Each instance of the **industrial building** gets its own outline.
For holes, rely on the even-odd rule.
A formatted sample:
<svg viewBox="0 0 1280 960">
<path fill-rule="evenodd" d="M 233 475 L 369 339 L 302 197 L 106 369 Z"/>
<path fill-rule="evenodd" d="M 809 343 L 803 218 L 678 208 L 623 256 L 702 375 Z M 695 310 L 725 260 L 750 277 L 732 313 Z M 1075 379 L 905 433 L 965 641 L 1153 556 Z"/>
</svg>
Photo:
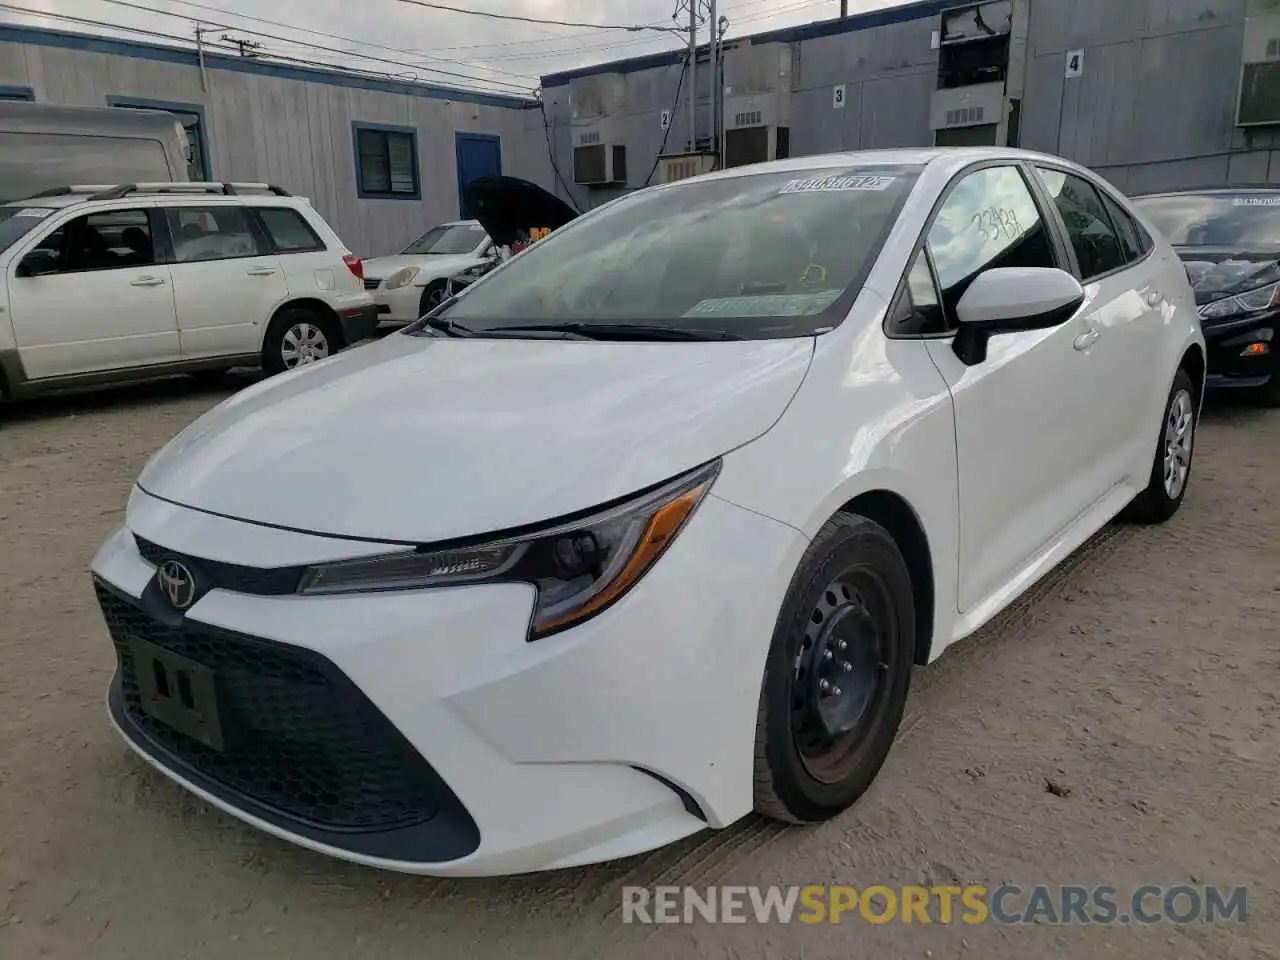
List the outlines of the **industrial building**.
<svg viewBox="0 0 1280 960">
<path fill-rule="evenodd" d="M 942 144 L 1009 144 L 1056 153 L 1090 166 L 1130 193 L 1183 186 L 1280 181 L 1280 0 L 921 0 L 878 11 L 742 37 L 729 30 L 715 52 L 703 42 L 691 70 L 686 50 L 675 50 L 543 76 L 542 101 L 234 55 L 45 29 L 0 25 L 0 98 L 168 109 L 181 117 L 195 146 L 192 177 L 274 181 L 310 198 L 356 252 L 367 257 L 391 253 L 433 224 L 463 215 L 459 184 L 474 176 L 498 171 L 535 181 L 586 210 L 629 190 L 726 165 L 841 150 Z M 694 98 L 696 130 L 690 131 L 690 95 Z"/>
<path fill-rule="evenodd" d="M 550 184 L 550 168 L 541 116 L 535 101 L 417 82 L 403 82 L 342 71 L 287 65 L 272 60 L 206 52 L 202 57 L 193 49 L 21 26 L 0 25 L 0 97 L 79 106 L 120 106 L 166 109 L 181 118 L 193 146 L 192 179 L 269 181 L 308 198 L 356 253 L 367 258 L 396 252 L 433 224 L 460 216 L 459 183 L 478 175 L 501 172 Z"/>
<path fill-rule="evenodd" d="M 545 76 L 542 81 L 560 182 L 585 209 L 631 188 L 688 175 L 708 167 L 843 150 L 924 145 L 1007 144 L 1059 154 L 1093 168 L 1128 192 L 1203 185 L 1280 181 L 1280 0 L 929 0 L 723 42 L 719 83 L 713 83 L 710 47 L 702 45 L 689 84 L 686 54 L 679 50 Z M 690 134 L 687 92 L 696 86 L 697 130 Z M 659 151 L 671 155 L 654 165 Z"/>
</svg>

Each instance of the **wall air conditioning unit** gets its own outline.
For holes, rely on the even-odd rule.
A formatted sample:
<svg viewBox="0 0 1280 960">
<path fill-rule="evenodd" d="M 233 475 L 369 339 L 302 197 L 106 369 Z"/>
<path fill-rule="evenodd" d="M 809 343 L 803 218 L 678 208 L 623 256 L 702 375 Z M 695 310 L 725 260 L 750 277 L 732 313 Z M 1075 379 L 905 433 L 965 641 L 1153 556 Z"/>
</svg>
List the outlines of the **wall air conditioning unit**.
<svg viewBox="0 0 1280 960">
<path fill-rule="evenodd" d="M 700 152 L 663 155 L 660 159 L 659 176 L 659 183 L 671 183 L 708 173 L 715 169 L 717 159 L 715 154 Z"/>
<path fill-rule="evenodd" d="M 762 45 L 746 44 L 726 48 L 723 65 L 725 85 L 723 109 L 725 131 L 724 142 L 724 166 L 729 167 L 790 157 L 789 139 L 791 116 L 792 48 L 790 44 L 767 43 Z"/>
<path fill-rule="evenodd" d="M 1250 0 L 1246 13 L 1242 58 L 1243 64 L 1237 106 L 1237 126 L 1248 127 L 1280 125 L 1280 0 Z"/>
<path fill-rule="evenodd" d="M 625 136 L 626 96 L 626 79 L 622 74 L 611 73 L 573 79 L 570 84 L 571 128 L 573 155 L 573 179 L 576 184 L 595 185 L 625 184 L 627 180 Z"/>
</svg>

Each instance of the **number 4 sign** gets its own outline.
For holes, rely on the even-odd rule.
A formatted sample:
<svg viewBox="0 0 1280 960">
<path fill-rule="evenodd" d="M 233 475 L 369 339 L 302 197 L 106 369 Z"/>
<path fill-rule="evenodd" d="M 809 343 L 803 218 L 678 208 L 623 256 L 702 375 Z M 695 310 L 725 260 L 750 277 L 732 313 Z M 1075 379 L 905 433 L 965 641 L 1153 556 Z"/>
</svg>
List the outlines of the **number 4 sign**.
<svg viewBox="0 0 1280 960">
<path fill-rule="evenodd" d="M 839 84 L 832 87 L 833 105 L 833 109 L 843 109 L 846 104 L 846 84 Z"/>
<path fill-rule="evenodd" d="M 1085 51 L 1081 49 L 1067 51 L 1066 61 L 1065 78 L 1077 78 L 1082 76 Z"/>
</svg>

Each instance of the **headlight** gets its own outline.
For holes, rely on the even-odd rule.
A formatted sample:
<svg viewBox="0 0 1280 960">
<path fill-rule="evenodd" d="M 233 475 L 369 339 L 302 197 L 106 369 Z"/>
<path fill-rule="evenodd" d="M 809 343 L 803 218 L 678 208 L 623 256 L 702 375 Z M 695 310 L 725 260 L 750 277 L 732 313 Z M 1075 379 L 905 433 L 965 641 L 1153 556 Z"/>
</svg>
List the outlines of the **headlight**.
<svg viewBox="0 0 1280 960">
<path fill-rule="evenodd" d="M 1221 319 L 1253 313 L 1280 307 L 1280 282 L 1241 294 L 1226 298 L 1203 305 L 1199 311 L 1202 318 L 1209 319 Z"/>
<path fill-rule="evenodd" d="M 459 275 L 465 277 L 478 277 L 483 275 L 490 269 L 490 265 L 486 264 L 478 264 L 461 271 Z"/>
<path fill-rule="evenodd" d="M 439 548 L 411 550 L 389 555 L 312 567 L 303 577 L 297 592 L 308 595 L 330 595 L 480 583 L 521 582 L 533 584 L 538 591 L 529 639 L 536 639 L 580 623 L 608 608 L 636 584 L 666 550 L 708 492 L 721 466 L 717 461 L 641 495 L 570 522 L 509 539 Z"/>
<path fill-rule="evenodd" d="M 384 285 L 385 289 L 393 290 L 402 288 L 411 284 L 420 272 L 418 267 L 407 267 L 397 272 L 387 279 Z"/>
</svg>

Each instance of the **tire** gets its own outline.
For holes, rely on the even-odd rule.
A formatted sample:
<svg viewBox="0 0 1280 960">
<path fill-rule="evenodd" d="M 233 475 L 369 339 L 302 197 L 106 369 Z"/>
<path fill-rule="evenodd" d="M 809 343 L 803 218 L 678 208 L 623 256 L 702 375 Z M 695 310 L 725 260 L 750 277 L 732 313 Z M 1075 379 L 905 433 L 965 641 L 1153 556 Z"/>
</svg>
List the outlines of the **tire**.
<svg viewBox="0 0 1280 960">
<path fill-rule="evenodd" d="M 292 307 L 280 311 L 273 320 L 264 339 L 263 366 L 266 372 L 273 375 L 331 356 L 342 347 L 341 333 L 336 323 L 330 318 L 304 307 Z"/>
<path fill-rule="evenodd" d="M 1154 524 L 1166 522 L 1179 510 L 1191 478 L 1195 434 L 1199 413 L 1197 388 L 1186 371 L 1180 369 L 1176 375 L 1165 405 L 1148 486 L 1126 509 L 1122 515 L 1123 519 L 1142 524 Z M 1168 458 L 1173 458 L 1180 466 L 1180 480 L 1175 483 Z"/>
<path fill-rule="evenodd" d="M 446 296 L 447 280 L 436 280 L 427 285 L 424 289 L 420 299 L 419 317 L 423 316 L 428 313 L 442 302 Z"/>
<path fill-rule="evenodd" d="M 766 663 L 757 720 L 754 787 L 754 808 L 765 816 L 795 824 L 828 820 L 850 807 L 870 786 L 890 750 L 904 711 L 914 657 L 915 629 L 912 584 L 905 560 L 891 535 L 880 525 L 864 517 L 840 513 L 827 522 L 807 550 L 793 578 L 781 610 Z"/>
</svg>

